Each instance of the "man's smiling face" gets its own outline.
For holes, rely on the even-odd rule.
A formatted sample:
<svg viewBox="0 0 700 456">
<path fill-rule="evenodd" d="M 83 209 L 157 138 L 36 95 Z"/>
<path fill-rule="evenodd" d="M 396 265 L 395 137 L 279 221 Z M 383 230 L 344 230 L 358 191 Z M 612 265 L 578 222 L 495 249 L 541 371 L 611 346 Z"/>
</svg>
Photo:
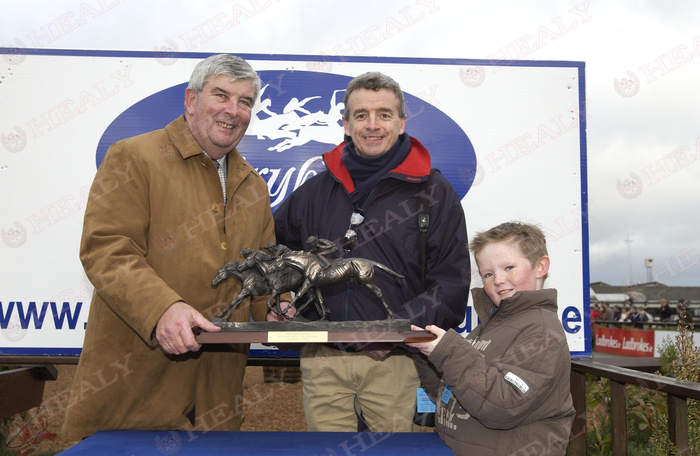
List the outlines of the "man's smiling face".
<svg viewBox="0 0 700 456">
<path fill-rule="evenodd" d="M 392 90 L 384 88 L 379 90 L 359 89 L 352 91 L 348 98 L 348 104 L 345 108 L 350 114 L 343 117 L 343 123 L 346 135 L 351 137 L 357 153 L 365 157 L 377 157 L 387 152 L 396 142 L 398 138 L 405 131 L 406 118 L 399 117 L 399 101 L 396 95 Z"/>
<path fill-rule="evenodd" d="M 235 148 L 242 138 L 250 122 L 255 95 L 255 88 L 252 80 L 242 79 L 231 81 L 230 75 L 219 75 L 207 81 L 201 92 L 195 92 L 190 89 L 186 89 L 185 98 L 186 118 L 191 132 L 203 150 L 212 158 L 219 159 Z"/>
</svg>

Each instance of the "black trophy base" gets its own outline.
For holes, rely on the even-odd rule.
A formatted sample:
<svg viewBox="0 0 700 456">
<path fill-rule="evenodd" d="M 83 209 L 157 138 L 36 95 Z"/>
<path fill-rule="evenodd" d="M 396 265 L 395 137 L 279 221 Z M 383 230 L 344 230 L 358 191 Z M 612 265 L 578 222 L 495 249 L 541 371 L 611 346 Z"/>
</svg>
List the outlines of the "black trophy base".
<svg viewBox="0 0 700 456">
<path fill-rule="evenodd" d="M 201 332 L 196 337 L 197 342 L 201 344 L 232 343 L 258 343 L 271 344 L 282 343 L 286 344 L 297 343 L 330 343 L 417 342 L 434 340 L 436 336 L 426 331 L 411 331 L 409 320 L 385 320 L 381 321 L 347 321 L 343 322 L 327 321 L 300 322 L 296 321 L 250 322 L 215 322 L 214 324 L 222 328 L 221 332 Z"/>
</svg>

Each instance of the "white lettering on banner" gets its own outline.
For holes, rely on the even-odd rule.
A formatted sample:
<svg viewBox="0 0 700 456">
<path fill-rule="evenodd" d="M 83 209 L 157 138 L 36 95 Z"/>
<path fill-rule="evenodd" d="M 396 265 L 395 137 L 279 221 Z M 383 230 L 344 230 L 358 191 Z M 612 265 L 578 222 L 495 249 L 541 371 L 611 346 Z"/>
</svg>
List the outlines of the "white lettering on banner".
<svg viewBox="0 0 700 456">
<path fill-rule="evenodd" d="M 621 348 L 622 345 L 618 339 L 612 337 L 608 337 L 604 335 L 596 337 L 596 341 L 595 343 L 596 347 Z"/>
<path fill-rule="evenodd" d="M 621 339 L 613 336 L 599 335 L 601 336 L 596 336 L 595 343 L 596 347 L 601 348 L 610 348 L 636 352 L 649 353 L 653 353 L 654 348 L 652 343 L 642 340 L 636 340 L 635 337 L 628 338 L 623 335 Z"/>
<path fill-rule="evenodd" d="M 289 185 L 297 168 L 291 167 L 285 173 L 281 180 L 277 182 L 278 178 L 282 173 L 282 168 L 277 168 L 273 169 L 267 168 L 254 168 L 264 179 L 268 174 L 267 183 L 271 200 L 271 207 L 275 207 L 285 199 L 289 190 Z M 307 160 L 299 169 L 292 191 L 296 190 L 300 186 L 307 180 L 318 173 L 310 168 L 317 161 L 322 160 L 322 156 L 316 156 Z"/>
<path fill-rule="evenodd" d="M 623 338 L 622 349 L 623 350 L 652 353 L 654 349 L 653 345 L 645 341 L 636 341 L 634 337 L 630 339 Z"/>
</svg>

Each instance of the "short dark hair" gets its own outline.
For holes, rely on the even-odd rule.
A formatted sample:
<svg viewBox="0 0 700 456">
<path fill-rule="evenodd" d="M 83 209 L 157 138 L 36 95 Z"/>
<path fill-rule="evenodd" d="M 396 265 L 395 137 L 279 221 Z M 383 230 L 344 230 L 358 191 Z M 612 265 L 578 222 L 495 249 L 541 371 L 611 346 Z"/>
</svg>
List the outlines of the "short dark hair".
<svg viewBox="0 0 700 456">
<path fill-rule="evenodd" d="M 405 101 L 403 93 L 398 83 L 390 77 L 378 72 L 367 72 L 352 79 L 347 85 L 344 97 L 344 106 L 345 104 L 344 118 L 348 121 L 350 113 L 348 103 L 349 97 L 352 92 L 357 89 L 364 89 L 377 91 L 381 89 L 389 89 L 397 96 L 399 104 L 399 110 L 398 114 L 400 118 L 406 118 L 405 107 Z"/>
</svg>

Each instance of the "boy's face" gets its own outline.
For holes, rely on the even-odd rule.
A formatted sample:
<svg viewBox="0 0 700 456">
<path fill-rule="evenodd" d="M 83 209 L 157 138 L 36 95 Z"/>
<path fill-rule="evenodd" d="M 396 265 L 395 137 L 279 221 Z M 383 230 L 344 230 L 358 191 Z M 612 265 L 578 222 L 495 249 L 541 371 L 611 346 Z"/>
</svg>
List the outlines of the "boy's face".
<svg viewBox="0 0 700 456">
<path fill-rule="evenodd" d="M 495 305 L 499 306 L 502 299 L 509 297 L 519 291 L 529 291 L 542 289 L 545 275 L 547 274 L 549 266 L 549 258 L 545 256 L 541 258 L 533 265 L 524 257 L 515 243 L 509 241 L 487 244 L 476 256 L 476 260 L 486 293 Z"/>
</svg>

